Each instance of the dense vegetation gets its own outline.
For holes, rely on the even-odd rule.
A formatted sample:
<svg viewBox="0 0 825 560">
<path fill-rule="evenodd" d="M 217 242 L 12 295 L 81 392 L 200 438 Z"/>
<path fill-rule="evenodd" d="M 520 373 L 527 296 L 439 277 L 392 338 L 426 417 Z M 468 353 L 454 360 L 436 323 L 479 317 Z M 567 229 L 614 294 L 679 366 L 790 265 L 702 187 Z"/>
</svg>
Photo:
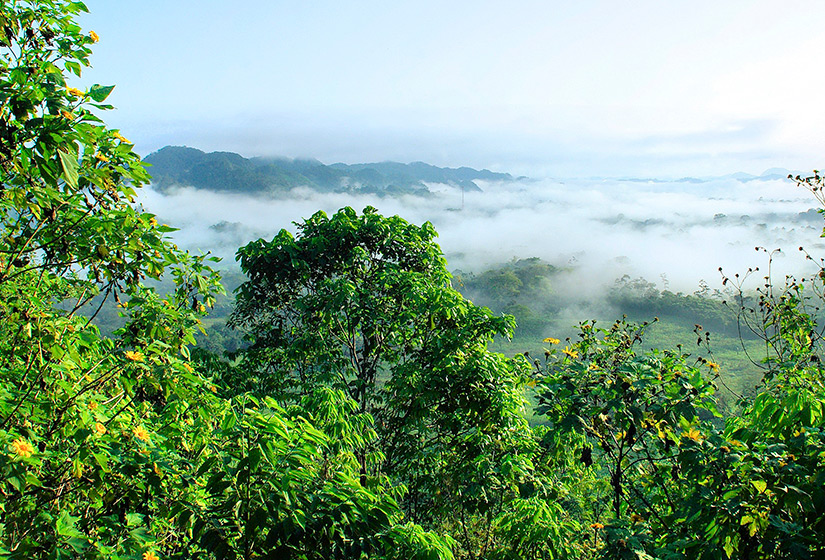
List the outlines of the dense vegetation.
<svg viewBox="0 0 825 560">
<path fill-rule="evenodd" d="M 81 76 L 97 36 L 72 22 L 84 5 L 63 0 L 28 0 L 0 6 L 0 537 L 0 558 L 293 558 L 297 559 L 820 558 L 825 552 L 825 450 L 821 304 L 825 267 L 811 278 L 777 283 L 769 276 L 748 295 L 744 277 L 724 278 L 735 319 L 728 319 L 711 293 L 678 296 L 632 279 L 620 280 L 612 297 L 642 314 L 687 306 L 713 317 L 718 330 L 745 329 L 762 350 L 760 386 L 723 416 L 718 407 L 719 364 L 708 352 L 714 345 L 704 329 L 694 327 L 705 353 L 691 357 L 688 344 L 655 351 L 644 344 L 652 323 L 582 321 L 571 339 L 543 338 L 542 349 L 510 358 L 489 348 L 513 334 L 514 320 L 473 303 L 456 290 L 430 224 L 419 226 L 368 209 L 315 215 L 300 223 L 297 235 L 282 232 L 270 241 L 254 241 L 238 251 L 245 278 L 239 288 L 230 324 L 246 337 L 230 360 L 190 348 L 222 289 L 206 259 L 181 252 L 165 236 L 172 230 L 133 204 L 133 196 L 149 176 L 126 138 L 100 121 L 111 86 L 68 87 L 67 75 Z M 536 317 L 554 312 L 541 295 L 555 269 L 530 259 L 463 280 L 463 289 L 498 308 Z M 112 299 L 119 305 L 120 325 L 102 333 L 94 321 Z M 796 178 L 822 202 L 823 177 Z M 162 293 L 152 281 L 164 277 L 173 286 Z M 537 422 L 527 422 L 528 397 Z"/>
</svg>

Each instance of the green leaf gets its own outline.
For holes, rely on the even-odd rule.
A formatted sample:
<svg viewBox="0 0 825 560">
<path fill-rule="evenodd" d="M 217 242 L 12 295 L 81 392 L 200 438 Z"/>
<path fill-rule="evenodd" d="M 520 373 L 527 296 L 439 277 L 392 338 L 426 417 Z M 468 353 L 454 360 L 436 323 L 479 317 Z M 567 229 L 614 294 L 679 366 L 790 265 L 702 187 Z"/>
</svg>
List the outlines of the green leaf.
<svg viewBox="0 0 825 560">
<path fill-rule="evenodd" d="M 114 85 L 108 86 L 102 86 L 98 84 L 93 84 L 88 93 L 91 98 L 95 101 L 99 103 L 104 101 L 108 97 L 115 86 Z"/>
<path fill-rule="evenodd" d="M 237 419 L 235 415 L 232 411 L 228 411 L 226 415 L 223 418 L 221 424 L 221 429 L 226 432 L 235 426 Z"/>
<path fill-rule="evenodd" d="M 76 157 L 72 156 L 61 150 L 58 150 L 61 166 L 63 170 L 63 175 L 66 182 L 69 186 L 76 189 L 78 186 L 78 171 L 79 165 Z"/>
<path fill-rule="evenodd" d="M 60 516 L 56 521 L 55 529 L 57 533 L 62 536 L 73 537 L 81 537 L 84 535 L 75 527 L 75 523 L 81 518 L 77 517 L 71 516 L 67 511 L 63 510 L 60 515 Z"/>
<path fill-rule="evenodd" d="M 109 472 L 108 464 L 108 460 L 105 454 L 99 453 L 95 453 L 91 454 L 94 456 L 96 462 L 99 466 L 103 472 Z"/>
<path fill-rule="evenodd" d="M 14 476 L 9 476 L 5 478 L 18 492 L 22 492 L 25 488 L 25 482 L 20 477 Z"/>
<path fill-rule="evenodd" d="M 64 65 L 66 69 L 74 74 L 79 77 L 81 76 L 81 67 L 79 63 L 72 61 L 66 61 Z"/>
<path fill-rule="evenodd" d="M 756 489 L 759 493 L 764 493 L 767 487 L 767 483 L 764 481 L 759 480 L 758 480 L 751 481 L 752 484 Z"/>
<path fill-rule="evenodd" d="M 727 536 L 725 540 L 725 544 L 723 545 L 723 549 L 727 557 L 731 558 L 734 551 L 735 550 L 734 545 L 730 536 Z"/>
</svg>

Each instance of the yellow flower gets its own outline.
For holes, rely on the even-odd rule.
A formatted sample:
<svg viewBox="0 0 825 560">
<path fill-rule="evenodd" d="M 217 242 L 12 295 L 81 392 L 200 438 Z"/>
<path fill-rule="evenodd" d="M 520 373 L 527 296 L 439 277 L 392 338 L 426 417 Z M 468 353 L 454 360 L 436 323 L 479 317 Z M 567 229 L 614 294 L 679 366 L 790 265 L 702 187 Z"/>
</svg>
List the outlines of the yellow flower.
<svg viewBox="0 0 825 560">
<path fill-rule="evenodd" d="M 71 95 L 75 97 L 83 97 L 85 93 L 81 90 L 73 87 L 69 87 L 68 89 L 67 87 L 67 92 Z"/>
<path fill-rule="evenodd" d="M 104 155 L 101 153 L 97 153 L 95 156 L 97 160 L 98 160 L 105 163 L 105 162 L 109 162 L 109 158 Z"/>
<path fill-rule="evenodd" d="M 689 439 L 695 442 L 700 442 L 703 438 L 701 432 L 697 428 L 693 427 L 687 432 L 683 432 L 682 437 Z"/>
<path fill-rule="evenodd" d="M 189 364 L 184 362 L 183 367 L 188 373 L 194 373 L 194 368 Z"/>
<path fill-rule="evenodd" d="M 566 346 L 562 351 L 564 354 L 574 359 L 578 357 L 578 353 L 577 351 L 572 349 L 571 350 L 569 346 Z"/>
<path fill-rule="evenodd" d="M 100 38 L 98 34 L 96 32 L 92 31 L 89 32 L 89 36 L 95 44 L 96 43 L 98 42 Z"/>
<path fill-rule="evenodd" d="M 597 522 L 595 523 L 590 524 L 590 528 L 597 529 L 603 529 L 604 527 L 604 525 L 600 523 Z"/>
<path fill-rule="evenodd" d="M 64 118 L 68 120 L 72 120 L 74 119 L 74 115 L 68 111 L 64 110 L 60 110 L 60 115 Z"/>
<path fill-rule="evenodd" d="M 598 370 L 599 368 L 599 366 L 595 363 L 591 363 L 589 367 L 590 370 Z"/>
<path fill-rule="evenodd" d="M 14 440 L 10 446 L 10 450 L 15 454 L 24 458 L 29 457 L 33 454 L 34 448 L 28 441 L 23 438 L 19 438 Z"/>
<path fill-rule="evenodd" d="M 720 367 L 717 363 L 709 361 L 706 364 L 711 370 L 715 372 L 719 372 L 720 371 Z"/>
<path fill-rule="evenodd" d="M 142 555 L 143 560 L 160 560 L 158 556 L 152 551 L 151 550 L 146 552 Z"/>
<path fill-rule="evenodd" d="M 92 401 L 87 404 L 89 410 L 93 411 L 97 409 L 99 405 L 97 402 L 93 401 Z"/>
<path fill-rule="evenodd" d="M 141 425 L 133 429 L 133 434 L 136 438 L 141 440 L 145 442 L 149 442 L 150 436 L 149 432 L 144 428 Z"/>
<path fill-rule="evenodd" d="M 95 425 L 95 431 L 98 435 L 102 435 L 105 434 L 107 430 L 104 424 L 97 422 Z"/>
<path fill-rule="evenodd" d="M 115 131 L 113 134 L 114 138 L 118 139 L 120 142 L 125 143 L 131 143 L 128 139 L 121 135 L 119 132 Z"/>
<path fill-rule="evenodd" d="M 548 337 L 544 339 L 543 338 L 543 342 L 551 344 L 557 344 L 561 341 L 559 339 L 550 337 Z"/>
<path fill-rule="evenodd" d="M 126 351 L 124 355 L 125 355 L 126 359 L 137 362 L 143 362 L 144 360 L 144 355 L 140 352 Z"/>
</svg>

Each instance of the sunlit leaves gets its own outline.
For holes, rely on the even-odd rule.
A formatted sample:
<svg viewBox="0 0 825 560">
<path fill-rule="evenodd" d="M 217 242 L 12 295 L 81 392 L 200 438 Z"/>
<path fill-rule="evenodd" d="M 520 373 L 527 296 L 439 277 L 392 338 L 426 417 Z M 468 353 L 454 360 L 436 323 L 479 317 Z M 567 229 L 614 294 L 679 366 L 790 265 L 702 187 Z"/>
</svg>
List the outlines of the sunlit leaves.
<svg viewBox="0 0 825 560">
<path fill-rule="evenodd" d="M 94 85 L 88 92 L 67 86 L 63 70 L 79 75 L 87 63 L 93 37 L 83 34 L 71 17 L 86 8 L 79 2 L 13 2 L 0 8 L 3 30 L 0 54 L 0 253 L 0 467 L 2 486 L 0 535 L 4 558 L 137 557 L 159 541 L 181 549 L 186 543 L 167 514 L 179 501 L 198 502 L 198 485 L 182 482 L 209 435 L 218 401 L 184 358 L 200 313 L 190 307 L 193 297 L 208 302 L 221 287 L 202 259 L 180 253 L 162 234 L 152 216 L 141 212 L 132 204 L 136 189 L 148 179 L 137 155 L 86 106 L 86 101 L 103 101 L 112 89 Z M 112 338 L 104 337 L 91 322 L 101 305 L 115 298 L 124 314 L 125 327 Z M 165 298 L 141 283 L 145 277 L 158 277 L 171 267 L 176 268 L 177 290 Z"/>
<path fill-rule="evenodd" d="M 298 225 L 297 236 L 282 230 L 270 243 L 258 239 L 239 250 L 239 261 L 249 280 L 240 287 L 232 323 L 246 333 L 252 346 L 241 354 L 241 378 L 224 379 L 231 391 L 241 387 L 272 396 L 285 403 L 299 402 L 337 434 L 341 422 L 363 422 L 364 412 L 374 418 L 377 437 L 370 445 L 355 446 L 362 483 L 374 476 L 390 475 L 409 490 L 401 505 L 412 518 L 447 530 L 467 554 L 482 542 L 495 541 L 492 519 L 519 495 L 518 486 L 532 477 L 532 438 L 523 414 L 524 399 L 521 390 L 526 363 L 488 352 L 487 345 L 495 336 L 509 336 L 513 327 L 512 318 L 494 318 L 488 310 L 474 305 L 449 286 L 449 275 L 431 224 L 415 226 L 398 217 L 383 217 L 370 207 L 360 215 L 348 207 L 329 217 L 321 211 Z M 358 408 L 344 414 L 317 408 L 320 404 L 310 397 L 322 388 L 344 392 Z"/>
</svg>

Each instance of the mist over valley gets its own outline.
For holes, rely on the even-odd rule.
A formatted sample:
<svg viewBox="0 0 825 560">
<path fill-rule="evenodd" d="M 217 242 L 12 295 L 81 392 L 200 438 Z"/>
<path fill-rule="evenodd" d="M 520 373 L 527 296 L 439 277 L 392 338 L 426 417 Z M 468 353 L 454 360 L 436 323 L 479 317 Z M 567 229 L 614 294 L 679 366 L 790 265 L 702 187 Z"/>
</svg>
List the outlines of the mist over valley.
<svg viewBox="0 0 825 560">
<path fill-rule="evenodd" d="M 664 179 L 643 177 L 529 178 L 469 169 L 444 169 L 420 163 L 409 165 L 393 163 L 327 166 L 314 160 L 281 160 L 277 180 L 257 172 L 264 166 L 235 154 L 217 153 L 206 167 L 207 153 L 187 149 L 200 158 L 201 170 L 156 157 L 169 147 L 146 158 L 157 167 L 148 169 L 159 179 L 139 192 L 139 201 L 162 221 L 180 229 L 172 235 L 179 245 L 195 251 L 209 251 L 223 258 L 223 267 L 234 267 L 234 251 L 255 238 L 270 238 L 282 228 L 295 232 L 295 223 L 321 210 L 330 214 L 347 205 L 359 210 L 371 205 L 386 215 L 398 215 L 413 223 L 433 222 L 450 269 L 476 273 L 514 259 L 537 257 L 566 272 L 556 290 L 563 291 L 569 282 L 577 293 L 597 294 L 625 274 L 656 282 L 665 290 L 692 292 L 701 280 L 720 288 L 719 266 L 731 275 L 766 263 L 753 248 L 784 249 L 775 255 L 774 272 L 804 273 L 805 262 L 796 249 L 803 246 L 814 254 L 825 247 L 819 239 L 821 219 L 811 195 L 787 179 L 788 170 L 773 168 L 760 177 L 741 173 L 720 177 Z M 315 173 L 296 173 L 303 167 Z"/>
</svg>

